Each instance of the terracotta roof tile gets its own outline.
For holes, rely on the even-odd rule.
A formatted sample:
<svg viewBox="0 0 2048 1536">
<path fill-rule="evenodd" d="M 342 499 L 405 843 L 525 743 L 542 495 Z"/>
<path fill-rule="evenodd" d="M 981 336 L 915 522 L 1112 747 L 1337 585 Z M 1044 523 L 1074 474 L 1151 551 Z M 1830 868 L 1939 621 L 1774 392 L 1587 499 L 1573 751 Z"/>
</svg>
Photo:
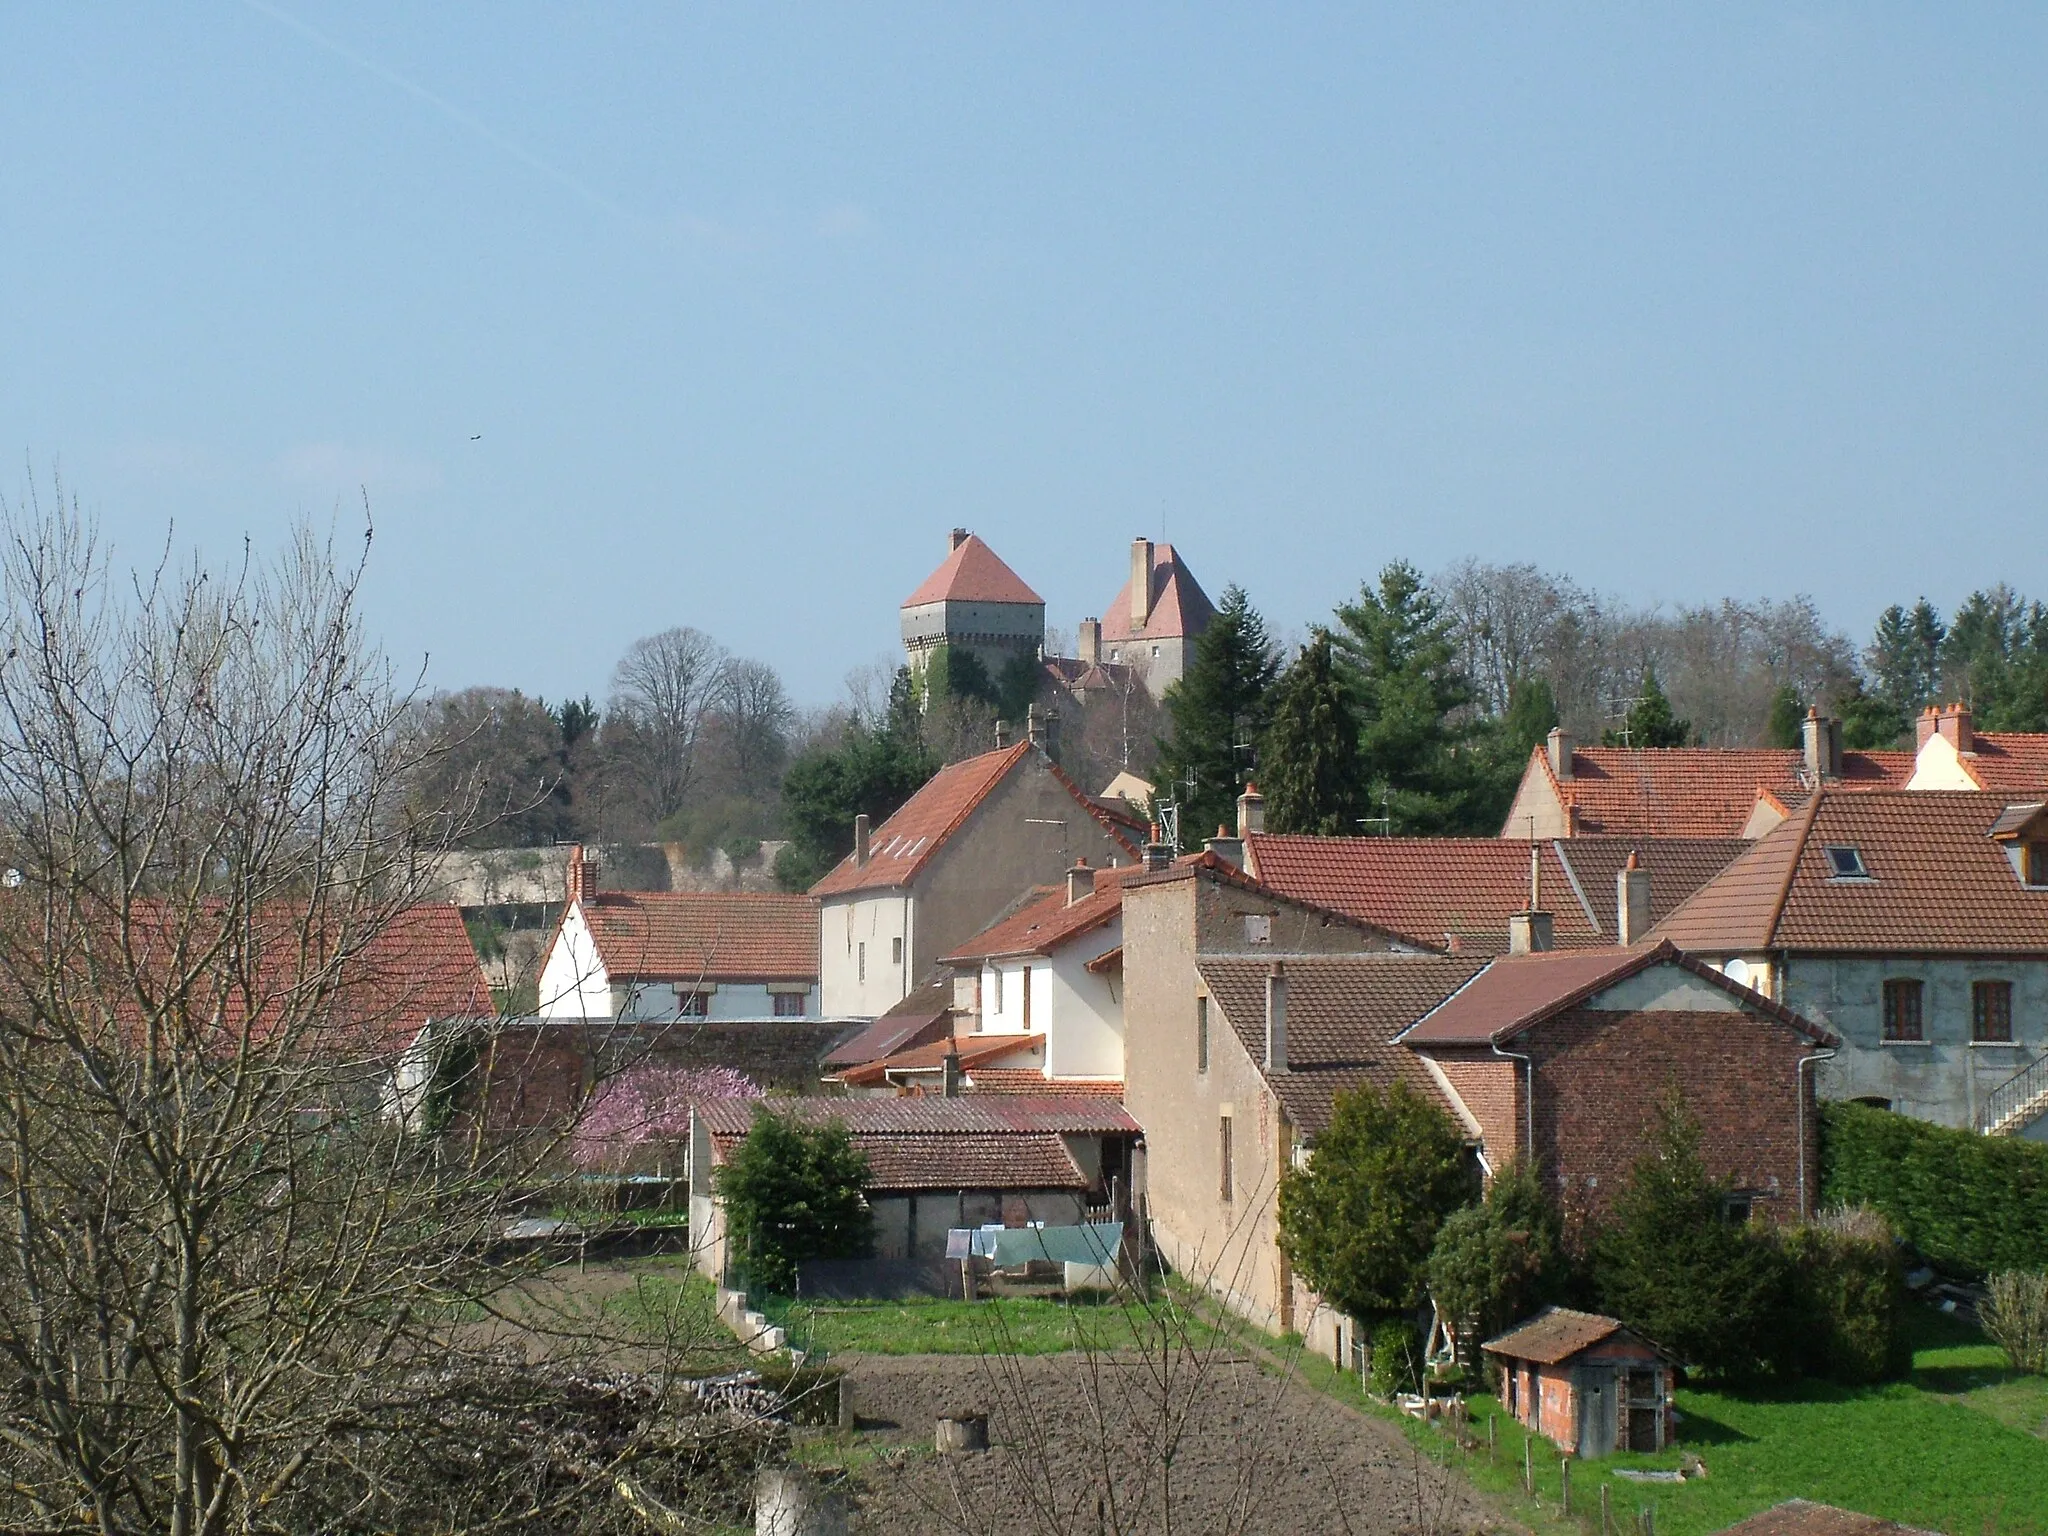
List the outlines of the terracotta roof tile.
<svg viewBox="0 0 2048 1536">
<path fill-rule="evenodd" d="M 1653 748 L 1580 747 L 1572 755 L 1573 777 L 1561 781 L 1551 772 L 1546 749 L 1537 747 L 1530 764 L 1548 778 L 1574 819 L 1575 832 L 1624 836 L 1738 838 L 1754 810 L 1760 790 L 1781 798 L 1808 793 L 1802 752 L 1796 749 Z M 1831 785 L 1844 790 L 1903 788 L 1914 768 L 1912 752 L 1844 752 L 1842 777 Z M 1519 830 L 1509 825 L 1502 834 L 1512 836 Z"/>
<path fill-rule="evenodd" d="M 795 1097 L 761 1101 L 705 1100 L 695 1110 L 714 1135 L 743 1136 L 751 1128 L 754 1104 L 812 1126 L 837 1121 L 853 1134 L 1018 1134 L 1038 1132 L 1057 1134 L 1139 1134 L 1141 1129 L 1120 1104 L 1097 1096 L 985 1095 L 958 1097 Z"/>
<path fill-rule="evenodd" d="M 1873 1517 L 1840 1508 L 1795 1498 L 1781 1503 L 1725 1529 L 1720 1536 L 1938 1536 L 1935 1532 Z"/>
<path fill-rule="evenodd" d="M 1124 1088 L 1122 1080 L 1102 1079 L 1048 1079 L 1037 1069 L 979 1066 L 967 1073 L 966 1086 L 972 1092 L 987 1093 L 1066 1096 L 1071 1095 L 1090 1095 L 1121 1099 Z"/>
<path fill-rule="evenodd" d="M 1683 948 L 1722 954 L 1770 949 L 1871 953 L 2048 954 L 2048 889 L 2023 886 L 2002 846 L 1987 836 L 2009 803 L 2002 795 L 1945 791 L 1841 794 L 1830 788 L 1755 845 L 1654 930 Z M 1834 878 L 1824 850 L 1835 846 L 1855 848 L 1869 879 Z"/>
<path fill-rule="evenodd" d="M 1069 905 L 1064 886 L 1043 888 L 1037 899 L 987 929 L 942 958 L 947 964 L 1018 954 L 1049 955 L 1071 941 L 1103 927 L 1121 916 L 1121 880 L 1136 868 L 1095 870 L 1093 892 Z"/>
<path fill-rule="evenodd" d="M 938 1071 L 949 1051 L 958 1055 L 963 1069 L 979 1062 L 999 1060 L 1019 1051 L 1044 1047 L 1044 1034 L 1019 1034 L 948 1037 L 926 1040 L 842 1071 L 838 1079 L 851 1086 L 869 1086 L 887 1082 L 891 1072 Z"/>
<path fill-rule="evenodd" d="M 1974 732 L 1972 753 L 1960 754 L 1958 759 L 1971 778 L 1986 791 L 2014 796 L 2039 796 L 2048 792 L 2048 734 Z"/>
<path fill-rule="evenodd" d="M 947 601 L 1023 604 L 1043 606 L 1043 601 L 979 536 L 971 534 L 953 548 L 944 562 L 900 605 L 906 608 Z"/>
<path fill-rule="evenodd" d="M 606 968 L 612 977 L 675 980 L 814 979 L 820 971 L 820 920 L 818 903 L 809 896 L 733 892 L 711 893 L 651 893 L 605 891 L 580 904 Z"/>
<path fill-rule="evenodd" d="M 1628 1329 L 1617 1319 L 1560 1307 L 1548 1307 L 1533 1319 L 1481 1345 L 1484 1351 L 1510 1358 L 1544 1364 L 1558 1364 Z"/>
<path fill-rule="evenodd" d="M 1170 543 L 1154 543 L 1152 554 L 1150 612 L 1143 630 L 1134 629 L 1131 622 L 1131 586 L 1127 578 L 1102 618 L 1102 643 L 1128 643 L 1135 639 L 1194 638 L 1204 631 L 1214 616 L 1214 607 Z"/>
</svg>

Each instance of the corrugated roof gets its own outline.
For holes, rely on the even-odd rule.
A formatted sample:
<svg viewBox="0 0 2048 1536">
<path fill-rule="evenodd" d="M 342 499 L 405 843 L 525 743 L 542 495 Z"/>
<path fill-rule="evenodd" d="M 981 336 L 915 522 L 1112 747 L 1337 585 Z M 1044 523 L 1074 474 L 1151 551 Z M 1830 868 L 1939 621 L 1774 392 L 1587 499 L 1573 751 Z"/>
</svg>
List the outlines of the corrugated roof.
<svg viewBox="0 0 2048 1536">
<path fill-rule="evenodd" d="M 1095 1096 L 1015 1095 L 979 1095 L 960 1097 L 795 1097 L 762 1101 L 708 1100 L 697 1105 L 697 1113 L 715 1135 L 744 1135 L 752 1124 L 754 1104 L 812 1126 L 837 1121 L 853 1134 L 1017 1134 L 1039 1132 L 1058 1134 L 1140 1134 L 1141 1128 L 1118 1103 Z"/>
<path fill-rule="evenodd" d="M 2003 795 L 1945 791 L 1840 794 L 1829 788 L 1759 842 L 1654 931 L 1685 949 L 1727 953 L 1780 949 L 1820 952 L 2010 954 L 2048 954 L 2048 890 L 2023 886 L 2004 850 L 1987 835 L 2007 808 Z M 1825 852 L 1830 846 L 1855 848 L 1869 879 L 1835 878 Z"/>
<path fill-rule="evenodd" d="M 1542 1364 L 1558 1364 L 1628 1329 L 1617 1319 L 1560 1307 L 1549 1307 L 1533 1319 L 1482 1345 L 1484 1351 L 1510 1358 Z"/>
<path fill-rule="evenodd" d="M 823 1061 L 827 1069 L 854 1066 L 884 1057 L 893 1052 L 951 1032 L 951 980 L 943 977 L 915 987 L 906 997 L 828 1053 Z"/>
<path fill-rule="evenodd" d="M 1266 1078 L 1291 1120 L 1311 1138 L 1327 1127 L 1334 1097 L 1366 1083 L 1385 1089 L 1398 1078 L 1427 1098 L 1450 1109 L 1433 1075 L 1412 1052 L 1395 1043 L 1401 1032 L 1475 975 L 1486 963 L 1479 958 L 1377 954 L 1349 956 L 1292 956 L 1284 959 L 1287 982 L 1287 1069 Z M 1255 1065 L 1264 1058 L 1266 981 L 1273 962 L 1263 957 L 1219 957 L 1198 959 L 1198 970 L 1212 997 Z"/>
<path fill-rule="evenodd" d="M 1043 605 L 1043 601 L 979 536 L 970 534 L 952 549 L 940 566 L 900 605 L 907 608 L 942 602 L 976 602 Z"/>
<path fill-rule="evenodd" d="M 947 964 L 1022 954 L 1049 955 L 1062 946 L 1115 920 L 1121 913 L 1121 880 L 1136 868 L 1095 870 L 1093 892 L 1070 904 L 1064 886 L 1042 888 L 1036 899 L 993 925 L 942 958 Z"/>
<path fill-rule="evenodd" d="M 603 891 L 579 904 L 608 972 L 614 980 L 812 980 L 820 971 L 820 920 L 818 903 L 808 895 L 729 892 L 655 893 Z"/>
<path fill-rule="evenodd" d="M 1724 1529 L 1720 1536 L 1939 1536 L 1934 1531 L 1908 1526 L 1832 1506 L 1795 1498 L 1781 1503 Z"/>
<path fill-rule="evenodd" d="M 1793 749 L 1660 748 L 1579 747 L 1572 752 L 1572 777 L 1560 781 L 1551 770 L 1545 747 L 1532 751 L 1531 770 L 1545 775 L 1574 819 L 1575 833 L 1704 838 L 1739 838 L 1763 790 L 1783 798 L 1808 793 L 1803 752 Z M 1912 752 L 1850 752 L 1842 754 L 1842 776 L 1829 787 L 1845 790 L 1903 788 L 1914 768 Z M 1504 825 L 1505 837 L 1527 831 Z"/>
<path fill-rule="evenodd" d="M 1136 639 L 1194 638 L 1204 631 L 1215 615 L 1213 605 L 1170 543 L 1155 543 L 1152 550 L 1151 599 L 1148 620 L 1142 630 L 1133 628 L 1131 621 L 1131 583 L 1127 578 L 1103 616 L 1101 635 L 1103 644 L 1126 643 Z"/>
</svg>

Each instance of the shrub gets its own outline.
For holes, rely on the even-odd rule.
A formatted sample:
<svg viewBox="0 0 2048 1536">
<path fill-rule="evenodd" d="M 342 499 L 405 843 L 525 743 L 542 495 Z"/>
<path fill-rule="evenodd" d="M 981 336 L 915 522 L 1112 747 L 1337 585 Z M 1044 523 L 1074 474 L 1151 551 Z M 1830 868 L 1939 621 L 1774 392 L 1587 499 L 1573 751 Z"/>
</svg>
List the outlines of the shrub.
<svg viewBox="0 0 2048 1536">
<path fill-rule="evenodd" d="M 1988 1300 L 1979 1310 L 1984 1330 L 2003 1351 L 2016 1369 L 2048 1376 L 2048 1274 L 2004 1271 L 1990 1277 Z"/>
<path fill-rule="evenodd" d="M 1430 1296 L 1458 1331 L 1461 1357 L 1469 1365 L 1479 1343 L 1498 1334 L 1560 1296 L 1566 1272 L 1559 1215 L 1535 1171 L 1518 1162 L 1499 1172 L 1482 1203 L 1453 1212 L 1440 1229 L 1426 1269 Z"/>
<path fill-rule="evenodd" d="M 1370 1346 L 1370 1383 L 1372 1392 L 1385 1399 L 1418 1390 L 1420 1375 L 1420 1349 L 1416 1331 L 1408 1320 L 1396 1318 L 1383 1320 L 1372 1332 Z"/>
<path fill-rule="evenodd" d="M 838 1121 L 815 1127 L 778 1115 L 757 1101 L 751 1130 L 718 1171 L 717 1187 L 724 1202 L 727 1222 L 750 1285 L 784 1296 L 792 1291 L 798 1264 L 810 1259 L 864 1257 L 872 1250 L 873 1218 L 862 1194 L 868 1177 L 867 1162 Z"/>
<path fill-rule="evenodd" d="M 1937 1266 L 1954 1274 L 1977 1276 L 2000 1270 L 2048 1271 L 2048 1146 L 2011 1137 L 1990 1137 L 1941 1127 L 1887 1111 L 1851 1103 L 1828 1103 L 1821 1110 L 1821 1194 L 1829 1205 L 1867 1205 L 1885 1214 L 1903 1240 Z"/>
<path fill-rule="evenodd" d="M 1902 1373 L 1910 1363 L 1910 1347 L 1905 1335 L 1905 1291 L 1898 1247 L 1881 1215 L 1863 1208 L 1828 1213 L 1812 1224 L 1781 1232 L 1778 1240 L 1787 1263 L 1790 1292 L 1775 1353 L 1782 1367 L 1850 1385 L 1879 1381 Z"/>
<path fill-rule="evenodd" d="M 1675 1089 L 1661 1102 L 1651 1147 L 1636 1164 L 1605 1225 L 1593 1236 L 1593 1279 L 1602 1307 L 1687 1363 L 1717 1376 L 1744 1375 L 1763 1369 L 1777 1352 L 1788 1287 L 1787 1266 L 1778 1246 L 1761 1233 L 1728 1219 L 1728 1186 L 1709 1177 L 1699 1154 L 1699 1129 Z"/>
<path fill-rule="evenodd" d="M 1419 1096 L 1398 1080 L 1384 1093 L 1371 1085 L 1337 1096 L 1329 1129 L 1318 1139 L 1308 1165 L 1287 1170 L 1279 1189 L 1280 1247 L 1301 1276 L 1331 1304 L 1355 1317 L 1368 1318 L 1413 1307 L 1421 1298 L 1424 1266 L 1443 1218 L 1473 1197 L 1474 1185 L 1460 1132 L 1440 1108 Z"/>
</svg>

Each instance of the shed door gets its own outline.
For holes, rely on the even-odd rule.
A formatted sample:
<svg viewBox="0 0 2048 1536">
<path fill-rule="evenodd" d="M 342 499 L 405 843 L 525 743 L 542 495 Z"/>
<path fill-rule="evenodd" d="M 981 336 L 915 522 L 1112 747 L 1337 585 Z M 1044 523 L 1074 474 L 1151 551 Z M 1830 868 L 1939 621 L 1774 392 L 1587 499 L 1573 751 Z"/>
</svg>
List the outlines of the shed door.
<svg viewBox="0 0 2048 1536">
<path fill-rule="evenodd" d="M 1616 1447 L 1617 1409 L 1617 1387 L 1614 1371 L 1605 1367 L 1582 1367 L 1579 1374 L 1581 1413 L 1579 1452 L 1580 1457 L 1592 1457 L 1610 1454 Z"/>
<path fill-rule="evenodd" d="M 1629 1409 L 1629 1450 L 1653 1453 L 1662 1447 L 1663 1402 L 1660 1387 L 1660 1373 L 1654 1370 L 1633 1370 L 1628 1373 Z"/>
</svg>

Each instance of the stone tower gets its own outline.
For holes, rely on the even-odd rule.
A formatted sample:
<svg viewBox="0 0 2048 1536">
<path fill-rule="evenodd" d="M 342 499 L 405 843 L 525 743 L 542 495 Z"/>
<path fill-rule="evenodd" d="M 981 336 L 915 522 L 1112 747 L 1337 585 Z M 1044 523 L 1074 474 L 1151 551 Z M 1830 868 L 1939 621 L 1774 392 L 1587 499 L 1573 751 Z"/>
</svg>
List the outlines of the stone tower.
<svg viewBox="0 0 2048 1536">
<path fill-rule="evenodd" d="M 1044 644 L 1044 602 L 978 536 L 957 527 L 950 532 L 947 559 L 900 605 L 901 633 L 912 671 L 921 671 L 934 651 L 943 646 L 977 656 L 992 682 L 1000 679 L 1006 665 L 1019 654 L 1036 660 Z"/>
</svg>

